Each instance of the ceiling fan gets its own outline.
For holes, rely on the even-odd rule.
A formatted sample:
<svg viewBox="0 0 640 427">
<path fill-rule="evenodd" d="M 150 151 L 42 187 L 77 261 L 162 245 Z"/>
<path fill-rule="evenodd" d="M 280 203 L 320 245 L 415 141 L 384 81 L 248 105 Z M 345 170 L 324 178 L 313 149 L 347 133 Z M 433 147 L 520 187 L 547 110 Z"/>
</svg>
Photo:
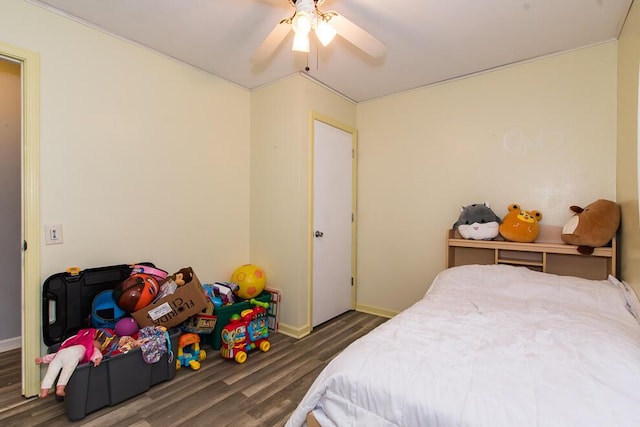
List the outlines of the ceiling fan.
<svg viewBox="0 0 640 427">
<path fill-rule="evenodd" d="M 325 0 L 287 0 L 290 5 L 296 9 L 292 16 L 281 20 L 270 33 L 251 58 L 252 64 L 258 64 L 267 60 L 275 51 L 290 31 L 294 30 L 294 38 L 292 50 L 302 52 L 309 52 L 309 34 L 313 29 L 318 39 L 323 46 L 327 46 L 337 34 L 373 58 L 383 57 L 388 47 L 382 42 L 343 16 L 333 11 L 322 12 L 318 6 L 323 4 Z"/>
</svg>

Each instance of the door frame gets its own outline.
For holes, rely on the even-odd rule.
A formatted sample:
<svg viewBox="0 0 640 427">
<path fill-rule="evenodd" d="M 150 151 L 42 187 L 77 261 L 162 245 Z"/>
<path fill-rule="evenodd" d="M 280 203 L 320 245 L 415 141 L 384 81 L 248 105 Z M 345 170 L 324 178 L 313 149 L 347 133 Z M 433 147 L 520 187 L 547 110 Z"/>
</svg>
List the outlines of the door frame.
<svg viewBox="0 0 640 427">
<path fill-rule="evenodd" d="M 314 122 L 318 121 L 351 134 L 352 140 L 352 198 L 351 249 L 351 268 L 352 276 L 351 299 L 351 308 L 355 309 L 356 297 L 357 275 L 356 265 L 357 266 L 356 242 L 357 232 L 357 130 L 330 117 L 312 110 L 310 119 L 309 178 L 309 208 L 308 239 L 308 285 L 308 296 L 307 323 L 309 326 L 309 331 L 313 331 L 313 261 L 314 251 L 313 247 L 314 219 L 314 172 L 315 160 L 314 156 L 315 142 L 315 126 Z"/>
<path fill-rule="evenodd" d="M 37 396 L 40 386 L 40 368 L 32 361 L 40 355 L 41 337 L 40 318 L 41 314 L 40 267 L 40 218 L 39 214 L 40 152 L 40 59 L 38 54 L 13 46 L 0 43 L 0 56 L 4 59 L 19 63 L 21 67 L 21 181 L 22 240 L 28 245 L 22 248 L 22 290 L 21 301 L 22 323 L 21 331 L 22 353 L 21 371 L 22 375 L 22 394 L 26 397 Z"/>
</svg>

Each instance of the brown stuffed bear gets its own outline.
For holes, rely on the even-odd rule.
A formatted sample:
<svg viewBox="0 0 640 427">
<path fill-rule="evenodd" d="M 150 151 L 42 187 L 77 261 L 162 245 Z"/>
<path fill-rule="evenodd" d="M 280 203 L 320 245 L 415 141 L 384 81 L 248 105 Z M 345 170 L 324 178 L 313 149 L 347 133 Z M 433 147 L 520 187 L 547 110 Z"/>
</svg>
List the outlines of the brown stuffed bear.
<svg viewBox="0 0 640 427">
<path fill-rule="evenodd" d="M 532 242 L 536 240 L 539 234 L 539 227 L 538 223 L 542 218 L 542 213 L 536 210 L 528 211 L 521 209 L 519 204 L 513 203 L 508 208 L 508 212 L 504 218 L 502 223 L 499 227 L 499 232 L 504 239 L 517 242 Z"/>
<path fill-rule="evenodd" d="M 576 213 L 566 222 L 562 230 L 561 238 L 565 243 L 578 246 L 578 252 L 582 254 L 588 255 L 592 254 L 595 247 L 600 247 L 606 245 L 614 236 L 620 224 L 620 207 L 615 202 L 603 199 L 599 199 L 583 208 L 576 206 L 571 206 L 570 210 Z"/>
</svg>

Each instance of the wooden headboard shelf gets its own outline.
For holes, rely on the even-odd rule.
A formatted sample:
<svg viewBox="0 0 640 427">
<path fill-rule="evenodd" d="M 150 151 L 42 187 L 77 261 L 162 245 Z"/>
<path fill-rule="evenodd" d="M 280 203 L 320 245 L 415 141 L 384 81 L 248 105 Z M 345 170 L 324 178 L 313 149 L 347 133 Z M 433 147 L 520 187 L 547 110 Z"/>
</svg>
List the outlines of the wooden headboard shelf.
<svg viewBox="0 0 640 427">
<path fill-rule="evenodd" d="M 471 264 L 505 264 L 525 266 L 534 270 L 556 274 L 582 277 L 590 279 L 606 279 L 609 274 L 616 276 L 616 241 L 615 236 L 608 247 L 595 248 L 592 255 L 583 255 L 578 252 L 576 246 L 565 244 L 561 238 L 561 227 L 541 225 L 538 239 L 532 243 L 523 243 L 506 241 L 500 237 L 493 240 L 471 240 L 462 238 L 456 230 L 448 230 L 447 237 L 447 267 Z"/>
</svg>

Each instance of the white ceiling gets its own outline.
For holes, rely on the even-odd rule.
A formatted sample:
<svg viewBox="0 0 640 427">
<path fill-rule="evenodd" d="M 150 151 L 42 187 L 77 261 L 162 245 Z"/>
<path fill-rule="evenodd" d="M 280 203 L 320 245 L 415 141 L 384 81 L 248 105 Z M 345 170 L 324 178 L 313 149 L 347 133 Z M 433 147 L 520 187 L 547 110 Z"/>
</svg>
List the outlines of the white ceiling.
<svg viewBox="0 0 640 427">
<path fill-rule="evenodd" d="M 308 63 L 310 76 L 356 102 L 360 102 L 521 61 L 616 39 L 633 0 L 326 0 L 320 10 L 335 10 L 388 45 L 387 55 L 375 61 L 338 36 L 326 49 L 312 39 L 311 54 L 291 52 L 291 33 L 267 62 L 259 66 L 251 66 L 250 57 L 280 20 L 292 16 L 293 9 L 287 0 L 30 0 L 33 3 L 152 49 L 250 89 L 304 70 Z"/>
</svg>

